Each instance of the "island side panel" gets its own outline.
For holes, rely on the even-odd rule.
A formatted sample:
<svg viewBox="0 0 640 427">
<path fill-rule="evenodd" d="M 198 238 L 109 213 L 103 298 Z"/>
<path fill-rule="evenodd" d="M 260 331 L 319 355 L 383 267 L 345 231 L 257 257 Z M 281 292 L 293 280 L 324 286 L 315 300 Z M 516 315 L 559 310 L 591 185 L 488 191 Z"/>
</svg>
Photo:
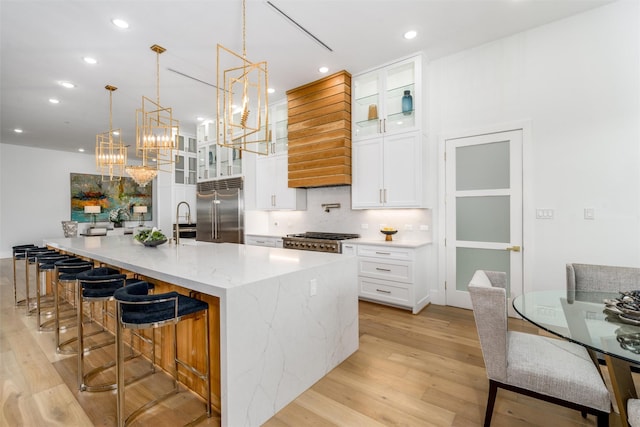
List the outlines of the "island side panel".
<svg viewBox="0 0 640 427">
<path fill-rule="evenodd" d="M 262 424 L 357 350 L 358 346 L 358 319 L 357 264 L 355 256 L 340 255 L 334 262 L 229 290 L 221 312 L 224 319 L 222 342 L 222 426 L 254 426 Z M 314 279 L 317 294 L 311 296 Z"/>
</svg>

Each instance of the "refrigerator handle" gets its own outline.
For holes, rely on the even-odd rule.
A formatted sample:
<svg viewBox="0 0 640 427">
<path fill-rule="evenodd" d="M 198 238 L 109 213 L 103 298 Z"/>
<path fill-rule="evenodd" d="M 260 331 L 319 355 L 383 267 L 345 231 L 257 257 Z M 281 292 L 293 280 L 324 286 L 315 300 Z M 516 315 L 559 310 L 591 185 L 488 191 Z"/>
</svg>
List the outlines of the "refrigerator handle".
<svg viewBox="0 0 640 427">
<path fill-rule="evenodd" d="M 215 201 L 212 201 L 211 204 L 210 210 L 211 210 L 210 214 L 211 222 L 211 240 L 214 240 L 216 237 L 216 217 L 215 210 L 216 206 Z"/>
</svg>

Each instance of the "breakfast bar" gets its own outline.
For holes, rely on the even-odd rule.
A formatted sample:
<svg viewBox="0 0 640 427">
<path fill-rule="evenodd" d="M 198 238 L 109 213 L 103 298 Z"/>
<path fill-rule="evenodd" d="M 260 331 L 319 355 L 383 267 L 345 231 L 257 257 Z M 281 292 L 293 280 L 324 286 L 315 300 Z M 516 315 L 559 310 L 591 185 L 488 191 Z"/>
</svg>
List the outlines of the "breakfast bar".
<svg viewBox="0 0 640 427">
<path fill-rule="evenodd" d="M 126 235 L 47 239 L 43 242 L 48 246 L 137 274 L 144 278 L 176 286 L 178 291 L 199 293 L 212 305 L 212 300 L 217 307 L 211 311 L 212 339 L 212 402 L 218 403 L 222 426 L 255 426 L 263 423 L 358 349 L 357 263 L 355 257 L 350 255 L 310 252 L 226 243 L 189 242 L 146 247 Z"/>
</svg>

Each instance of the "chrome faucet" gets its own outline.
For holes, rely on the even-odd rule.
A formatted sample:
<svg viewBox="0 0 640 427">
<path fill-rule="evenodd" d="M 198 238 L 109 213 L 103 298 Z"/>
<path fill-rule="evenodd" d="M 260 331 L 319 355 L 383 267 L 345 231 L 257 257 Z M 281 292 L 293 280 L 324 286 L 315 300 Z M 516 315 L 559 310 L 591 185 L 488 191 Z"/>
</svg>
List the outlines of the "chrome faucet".
<svg viewBox="0 0 640 427">
<path fill-rule="evenodd" d="M 176 210 L 176 216 L 175 231 L 174 229 L 175 235 L 175 239 L 176 245 L 179 244 L 180 233 L 179 230 L 179 216 L 180 206 L 184 203 L 187 207 L 187 213 L 186 217 L 188 225 L 189 224 L 191 224 L 190 211 L 190 206 L 186 201 L 182 201 L 178 203 Z"/>
</svg>

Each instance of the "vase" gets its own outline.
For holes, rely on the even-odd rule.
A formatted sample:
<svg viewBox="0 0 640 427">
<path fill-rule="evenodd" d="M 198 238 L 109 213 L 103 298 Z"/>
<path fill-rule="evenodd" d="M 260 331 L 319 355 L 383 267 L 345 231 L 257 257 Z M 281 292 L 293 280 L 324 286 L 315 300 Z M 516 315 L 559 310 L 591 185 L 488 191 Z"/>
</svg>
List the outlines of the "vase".
<svg viewBox="0 0 640 427">
<path fill-rule="evenodd" d="M 409 90 L 405 90 L 404 92 L 404 96 L 402 98 L 402 113 L 405 115 L 409 115 L 412 113 L 413 109 L 413 102 L 412 97 Z"/>
</svg>

